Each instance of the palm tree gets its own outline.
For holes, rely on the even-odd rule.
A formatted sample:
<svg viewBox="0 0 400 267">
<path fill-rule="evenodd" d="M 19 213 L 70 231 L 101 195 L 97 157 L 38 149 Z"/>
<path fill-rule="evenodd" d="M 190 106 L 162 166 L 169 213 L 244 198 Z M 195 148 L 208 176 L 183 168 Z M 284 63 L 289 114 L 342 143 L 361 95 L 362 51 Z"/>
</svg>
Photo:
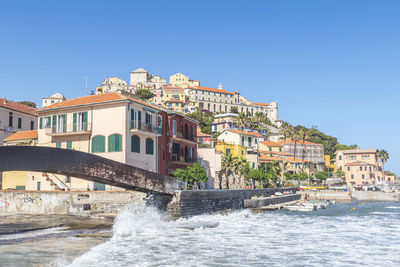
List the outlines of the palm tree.
<svg viewBox="0 0 400 267">
<path fill-rule="evenodd" d="M 235 173 L 239 174 L 239 188 L 241 188 L 243 183 L 242 182 L 242 181 L 244 177 L 250 170 L 250 165 L 248 161 L 244 158 L 241 158 L 236 161 L 235 169 Z"/>
<path fill-rule="evenodd" d="M 302 156 L 302 170 L 304 173 L 304 160 L 306 151 L 305 146 L 305 141 L 307 141 L 310 137 L 310 129 L 304 128 L 306 127 L 302 127 L 298 129 L 298 134 L 302 143 L 303 147 Z"/>
<path fill-rule="evenodd" d="M 281 177 L 281 181 L 283 184 L 285 179 L 284 176 L 286 163 L 285 162 L 285 152 L 284 148 L 286 144 L 286 140 L 291 137 L 292 137 L 293 131 L 293 127 L 286 122 L 283 122 L 280 128 L 279 134 L 282 135 L 282 138 L 280 138 L 284 140 L 284 142 L 282 154 L 282 168 Z"/>
<path fill-rule="evenodd" d="M 389 158 L 389 153 L 387 151 L 383 150 L 379 150 L 377 154 L 378 158 L 378 160 L 379 158 L 382 164 L 383 180 L 386 181 L 385 178 L 384 165 Z"/>
<path fill-rule="evenodd" d="M 229 189 L 229 177 L 232 171 L 234 164 L 234 159 L 231 154 L 227 154 L 222 157 L 222 161 L 221 172 L 224 176 L 225 178 L 225 184 L 227 189 Z M 221 188 L 224 186 L 220 185 Z"/>
</svg>

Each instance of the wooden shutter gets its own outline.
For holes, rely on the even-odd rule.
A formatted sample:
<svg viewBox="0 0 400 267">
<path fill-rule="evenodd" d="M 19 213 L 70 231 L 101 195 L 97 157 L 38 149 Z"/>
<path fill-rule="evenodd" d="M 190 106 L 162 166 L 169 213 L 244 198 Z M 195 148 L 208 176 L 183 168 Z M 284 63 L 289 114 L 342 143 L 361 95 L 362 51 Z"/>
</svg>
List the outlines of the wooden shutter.
<svg viewBox="0 0 400 267">
<path fill-rule="evenodd" d="M 40 122 L 39 127 L 41 130 L 43 127 L 43 118 L 40 118 Z"/>
<path fill-rule="evenodd" d="M 88 113 L 87 111 L 83 113 L 83 127 L 82 127 L 84 131 L 87 131 L 88 127 L 87 126 L 88 122 L 87 124 L 88 120 Z"/>
<path fill-rule="evenodd" d="M 45 126 L 46 128 L 50 128 L 51 126 L 51 116 L 48 116 L 47 119 L 47 124 Z"/>
<path fill-rule="evenodd" d="M 54 114 L 52 117 L 52 133 L 56 133 L 57 118 L 56 114 L 55 116 Z"/>
<path fill-rule="evenodd" d="M 65 133 L 66 132 L 67 122 L 67 115 L 65 114 L 61 116 L 63 116 L 63 132 Z"/>
<path fill-rule="evenodd" d="M 131 138 L 131 151 L 133 152 L 140 153 L 140 137 L 136 135 L 133 135 Z"/>
<path fill-rule="evenodd" d="M 77 130 L 77 113 L 73 113 L 73 132 L 76 132 Z"/>
<path fill-rule="evenodd" d="M 108 138 L 108 152 L 114 152 L 115 150 L 115 135 L 110 135 Z"/>
<path fill-rule="evenodd" d="M 153 155 L 154 153 L 154 143 L 152 139 L 151 138 L 147 138 L 146 141 L 146 154 L 148 154 Z"/>
</svg>

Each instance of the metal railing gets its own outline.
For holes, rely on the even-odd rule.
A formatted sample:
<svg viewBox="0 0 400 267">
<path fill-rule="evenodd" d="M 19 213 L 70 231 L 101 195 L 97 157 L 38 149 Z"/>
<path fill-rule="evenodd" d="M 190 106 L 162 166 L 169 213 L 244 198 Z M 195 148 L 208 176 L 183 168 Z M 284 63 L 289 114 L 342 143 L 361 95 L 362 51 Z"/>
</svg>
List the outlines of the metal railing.
<svg viewBox="0 0 400 267">
<path fill-rule="evenodd" d="M 65 134 L 82 133 L 86 133 L 91 131 L 91 123 L 75 123 L 77 124 L 58 125 L 50 126 L 52 127 L 46 129 L 46 134 L 52 135 L 55 134 Z"/>
<path fill-rule="evenodd" d="M 194 157 L 186 157 L 186 159 L 183 155 L 173 154 L 171 156 L 171 160 L 173 161 L 177 161 L 189 163 L 193 163 L 197 162 L 197 159 Z"/>
<path fill-rule="evenodd" d="M 130 129 L 133 130 L 139 130 L 148 132 L 153 133 L 162 134 L 162 128 L 154 125 L 145 123 L 143 122 L 135 121 L 131 121 L 130 124 Z"/>
</svg>

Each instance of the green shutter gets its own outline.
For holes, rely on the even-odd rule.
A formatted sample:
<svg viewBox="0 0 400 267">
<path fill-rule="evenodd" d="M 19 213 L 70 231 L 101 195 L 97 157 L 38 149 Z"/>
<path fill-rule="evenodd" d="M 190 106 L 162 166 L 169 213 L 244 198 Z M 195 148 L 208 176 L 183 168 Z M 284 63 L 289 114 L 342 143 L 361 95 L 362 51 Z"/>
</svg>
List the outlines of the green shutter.
<svg viewBox="0 0 400 267">
<path fill-rule="evenodd" d="M 133 152 L 140 153 L 140 137 L 136 135 L 133 135 L 131 138 L 131 151 Z"/>
<path fill-rule="evenodd" d="M 77 113 L 73 113 L 73 132 L 76 132 L 77 130 Z"/>
<path fill-rule="evenodd" d="M 148 154 L 153 155 L 154 153 L 154 143 L 152 139 L 151 138 L 147 138 L 146 141 L 146 154 Z"/>
<path fill-rule="evenodd" d="M 88 116 L 88 112 L 84 112 L 83 115 L 83 130 L 86 131 L 87 131 L 88 127 L 87 126 Z"/>
<path fill-rule="evenodd" d="M 100 153 L 105 152 L 105 137 L 103 136 L 94 136 L 92 139 L 92 153 Z"/>
<path fill-rule="evenodd" d="M 108 152 L 114 152 L 115 150 L 115 139 L 114 135 L 110 135 L 108 138 Z"/>
<path fill-rule="evenodd" d="M 57 116 L 55 115 L 53 115 L 52 118 L 52 133 L 56 133 Z"/>
<path fill-rule="evenodd" d="M 122 136 L 117 134 L 116 137 L 116 151 L 122 151 Z"/>
<path fill-rule="evenodd" d="M 56 142 L 56 148 L 61 148 L 61 142 Z"/>
<path fill-rule="evenodd" d="M 50 128 L 51 126 L 51 116 L 48 116 L 47 119 L 47 125 L 45 125 L 46 128 Z"/>
<path fill-rule="evenodd" d="M 67 141 L 67 145 L 66 148 L 68 149 L 72 149 L 72 141 Z"/>
<path fill-rule="evenodd" d="M 43 127 L 43 118 L 40 118 L 40 122 L 39 127 L 41 130 Z"/>
<path fill-rule="evenodd" d="M 134 121 L 134 109 L 131 109 L 131 121 Z"/>
<path fill-rule="evenodd" d="M 63 116 L 63 132 L 65 133 L 66 132 L 67 122 L 67 115 L 65 114 L 61 116 Z"/>
</svg>

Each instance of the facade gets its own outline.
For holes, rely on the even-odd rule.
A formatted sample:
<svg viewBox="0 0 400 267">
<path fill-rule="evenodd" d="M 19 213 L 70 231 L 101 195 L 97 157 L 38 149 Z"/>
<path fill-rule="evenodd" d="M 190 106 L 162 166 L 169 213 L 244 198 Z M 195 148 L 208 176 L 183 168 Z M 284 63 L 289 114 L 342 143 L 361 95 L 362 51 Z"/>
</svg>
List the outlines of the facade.
<svg viewBox="0 0 400 267">
<path fill-rule="evenodd" d="M 199 128 L 198 127 L 197 134 L 197 143 L 200 145 L 204 145 L 211 146 L 212 144 L 212 139 L 211 135 L 201 132 Z"/>
<path fill-rule="evenodd" d="M 32 130 L 37 129 L 37 109 L 23 104 L 12 101 L 6 99 L 0 98 L 0 145 L 3 145 L 3 140 L 18 131 Z"/>
<path fill-rule="evenodd" d="M 253 115 L 257 112 L 261 112 L 267 115 L 268 119 L 273 123 L 277 120 L 277 102 L 272 102 L 268 104 L 264 103 L 253 103 L 242 96 L 241 96 L 239 92 L 230 92 L 223 89 L 221 84 L 218 89 L 199 86 L 189 87 L 185 88 L 185 93 L 190 96 L 190 100 L 195 107 L 201 110 L 207 110 L 211 112 L 222 113 L 227 113 L 232 111 L 232 108 L 237 108 L 238 112 L 242 112 L 244 113 Z"/>
<path fill-rule="evenodd" d="M 167 139 L 167 151 L 166 155 L 167 163 L 167 172 L 170 174 L 179 168 L 183 169 L 197 161 L 197 130 L 198 122 L 183 115 L 178 113 L 172 112 L 168 112 L 168 124 L 166 137 Z"/>
<path fill-rule="evenodd" d="M 115 92 L 121 90 L 128 90 L 128 83 L 125 81 L 117 77 L 111 77 L 113 78 L 106 77 L 106 79 L 102 82 L 102 86 L 97 88 L 96 90 L 96 94 L 100 94 L 107 93 Z"/>
<path fill-rule="evenodd" d="M 162 101 L 161 101 L 165 107 L 176 112 L 185 113 L 189 113 L 187 106 L 189 103 L 189 98 L 185 93 L 183 89 L 179 87 L 174 87 L 169 86 L 169 87 L 164 87 L 162 97 Z"/>
<path fill-rule="evenodd" d="M 299 141 L 287 140 L 285 141 L 280 141 L 279 144 L 283 145 L 284 151 L 284 152 L 288 153 L 292 155 L 296 158 L 302 159 L 306 161 L 309 161 L 313 163 L 320 164 L 324 165 L 324 150 L 323 145 L 307 141 Z"/>
<path fill-rule="evenodd" d="M 212 124 L 212 133 L 221 132 L 226 129 L 236 129 L 236 125 L 235 120 L 238 116 L 238 114 L 234 113 L 225 113 L 221 114 L 218 114 L 214 116 L 214 120 Z"/>
<path fill-rule="evenodd" d="M 27 131 L 23 131 L 17 132 L 15 133 L 3 140 L 3 145 L 6 146 L 34 146 L 37 144 L 38 132 L 37 130 L 29 130 Z"/>
<path fill-rule="evenodd" d="M 66 100 L 66 99 L 63 95 L 59 93 L 56 93 L 50 96 L 51 97 L 42 98 L 42 108 L 46 107 L 53 104 L 61 102 Z"/>
<path fill-rule="evenodd" d="M 382 170 L 382 167 L 377 155 L 378 151 L 377 149 L 353 149 L 351 150 L 345 150 L 337 151 L 336 156 L 336 165 L 337 169 L 342 169 L 345 173 L 346 183 L 353 185 L 360 185 L 371 184 L 384 183 L 385 181 Z"/>
<path fill-rule="evenodd" d="M 209 177 L 208 183 L 208 187 L 211 189 L 215 188 L 219 190 L 219 176 L 221 169 L 222 158 L 222 154 L 216 152 L 215 148 L 198 148 L 198 163 L 204 167 L 202 168 L 205 168 L 207 176 Z"/>
<path fill-rule="evenodd" d="M 135 88 L 140 89 L 146 88 L 151 90 L 158 89 L 167 84 L 166 79 L 158 75 L 153 76 L 146 70 L 142 68 L 140 68 L 130 72 L 130 85 Z"/>
<path fill-rule="evenodd" d="M 335 174 L 337 170 L 335 163 L 334 165 L 333 162 L 332 163 L 330 155 L 324 155 L 325 165 L 327 167 L 334 170 L 333 171 Z"/>
<path fill-rule="evenodd" d="M 259 142 L 264 141 L 264 137 L 257 132 L 244 131 L 236 130 L 225 130 L 217 137 L 216 151 L 221 153 L 225 155 L 230 154 L 234 157 L 238 157 L 238 158 L 242 157 L 247 159 L 246 155 L 251 153 L 257 151 L 258 145 Z M 259 164 L 254 164 L 257 166 Z"/>
<path fill-rule="evenodd" d="M 200 86 L 200 81 L 190 80 L 189 77 L 181 73 L 177 73 L 175 74 L 170 76 L 169 80 L 169 84 L 172 86 L 174 86 L 184 88 L 195 86 Z"/>
<path fill-rule="evenodd" d="M 164 162 L 159 162 L 158 147 L 158 140 L 161 135 L 162 117 L 162 111 L 144 101 L 132 97 L 121 93 L 113 93 L 82 97 L 69 100 L 39 110 L 38 145 L 77 150 L 84 152 L 91 153 L 150 171 L 162 173 L 159 168 Z M 112 190 L 116 188 L 76 178 L 61 177 L 62 183 L 71 184 L 70 190 Z"/>
</svg>

